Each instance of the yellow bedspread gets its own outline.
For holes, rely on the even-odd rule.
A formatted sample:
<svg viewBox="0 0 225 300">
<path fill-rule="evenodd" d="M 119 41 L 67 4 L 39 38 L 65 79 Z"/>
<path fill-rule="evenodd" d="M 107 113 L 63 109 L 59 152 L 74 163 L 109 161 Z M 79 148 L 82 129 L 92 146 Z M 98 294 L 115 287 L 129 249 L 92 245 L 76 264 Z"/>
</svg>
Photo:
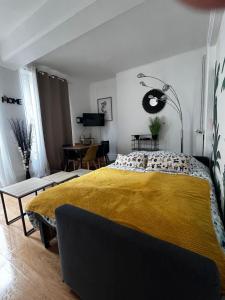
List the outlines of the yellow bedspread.
<svg viewBox="0 0 225 300">
<path fill-rule="evenodd" d="M 184 175 L 156 173 L 141 173 L 107 168 L 103 168 L 89 174 L 52 188 L 34 198 L 28 205 L 26 210 L 30 211 L 53 218 L 55 209 L 64 204 L 71 204 L 102 216 L 116 222 L 130 227 L 146 233 L 158 238 L 172 243 L 207 257 L 215 261 L 219 269 L 224 293 L 225 293 L 225 256 L 217 240 L 211 218 L 210 197 L 210 188 L 207 181 L 199 178 Z"/>
</svg>

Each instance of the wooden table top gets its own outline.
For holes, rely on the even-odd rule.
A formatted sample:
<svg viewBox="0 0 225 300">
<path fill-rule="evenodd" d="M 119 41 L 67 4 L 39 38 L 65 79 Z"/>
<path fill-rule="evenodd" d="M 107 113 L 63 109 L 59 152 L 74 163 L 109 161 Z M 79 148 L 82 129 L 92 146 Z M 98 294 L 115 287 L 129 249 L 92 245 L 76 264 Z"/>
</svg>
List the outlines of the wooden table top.
<svg viewBox="0 0 225 300">
<path fill-rule="evenodd" d="M 25 196 L 47 187 L 53 184 L 55 182 L 48 180 L 43 179 L 45 178 L 36 178 L 34 177 L 27 180 L 20 182 L 14 184 L 0 189 L 0 192 L 11 196 L 16 198 L 20 198 L 25 197 Z"/>
<path fill-rule="evenodd" d="M 74 173 L 70 172 L 61 171 L 56 173 L 43 177 L 43 179 L 48 180 L 57 184 L 60 184 L 67 181 L 72 179 L 76 177 L 78 177 L 78 175 Z"/>
<path fill-rule="evenodd" d="M 81 150 L 90 148 L 92 146 L 100 146 L 100 144 L 92 144 L 88 145 L 80 144 L 76 144 L 72 146 L 66 146 L 62 148 L 65 150 Z"/>
<path fill-rule="evenodd" d="M 57 184 L 60 184 L 71 179 L 85 175 L 93 171 L 91 170 L 83 169 L 80 169 L 70 172 L 61 171 L 50 175 L 49 176 L 43 177 L 43 179 L 48 180 Z"/>
</svg>

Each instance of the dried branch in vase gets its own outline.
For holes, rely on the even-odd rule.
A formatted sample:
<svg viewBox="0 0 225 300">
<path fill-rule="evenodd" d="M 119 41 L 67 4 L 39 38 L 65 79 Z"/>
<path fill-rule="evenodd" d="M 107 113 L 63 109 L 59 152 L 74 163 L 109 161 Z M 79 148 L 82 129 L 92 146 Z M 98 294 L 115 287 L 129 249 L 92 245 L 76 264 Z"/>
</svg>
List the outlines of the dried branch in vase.
<svg viewBox="0 0 225 300">
<path fill-rule="evenodd" d="M 30 178 L 29 168 L 31 152 L 32 142 L 32 125 L 27 126 L 23 120 L 16 119 L 12 119 L 11 121 L 10 119 L 10 125 L 15 137 L 18 147 L 18 149 L 21 155 L 23 162 L 24 167 L 26 171 L 26 179 Z"/>
</svg>

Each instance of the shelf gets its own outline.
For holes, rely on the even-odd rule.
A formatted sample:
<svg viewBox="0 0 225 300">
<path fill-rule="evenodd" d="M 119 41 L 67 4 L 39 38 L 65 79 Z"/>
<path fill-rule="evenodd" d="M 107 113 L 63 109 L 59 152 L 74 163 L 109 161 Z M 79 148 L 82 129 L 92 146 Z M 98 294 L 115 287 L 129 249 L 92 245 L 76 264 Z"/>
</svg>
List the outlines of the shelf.
<svg viewBox="0 0 225 300">
<path fill-rule="evenodd" d="M 151 136 L 152 135 L 145 134 L 147 135 L 132 135 L 131 138 L 131 145 L 132 151 L 159 151 L 160 146 L 159 145 L 159 141 L 157 140 L 153 140 Z"/>
</svg>

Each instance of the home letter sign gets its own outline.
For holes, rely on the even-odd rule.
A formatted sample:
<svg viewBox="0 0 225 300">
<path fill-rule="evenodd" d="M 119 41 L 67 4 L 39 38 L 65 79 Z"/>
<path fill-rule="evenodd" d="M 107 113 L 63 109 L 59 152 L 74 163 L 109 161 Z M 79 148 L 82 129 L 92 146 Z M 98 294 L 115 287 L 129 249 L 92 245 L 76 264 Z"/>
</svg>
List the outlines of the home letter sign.
<svg viewBox="0 0 225 300">
<path fill-rule="evenodd" d="M 13 98 L 5 96 L 3 96 L 2 99 L 2 103 L 15 104 L 22 105 L 22 100 L 20 99 Z"/>
</svg>

